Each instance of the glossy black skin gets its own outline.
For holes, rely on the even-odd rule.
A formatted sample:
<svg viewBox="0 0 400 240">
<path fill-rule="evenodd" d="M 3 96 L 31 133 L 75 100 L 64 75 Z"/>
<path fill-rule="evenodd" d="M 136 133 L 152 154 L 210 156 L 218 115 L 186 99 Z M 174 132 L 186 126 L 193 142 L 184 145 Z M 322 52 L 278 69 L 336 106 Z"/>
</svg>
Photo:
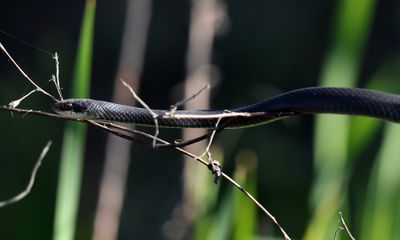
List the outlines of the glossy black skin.
<svg viewBox="0 0 400 240">
<path fill-rule="evenodd" d="M 87 111 L 87 103 L 86 105 L 85 101 L 80 101 L 77 99 L 69 99 L 61 101 L 55 103 L 52 108 L 53 110 L 54 111 L 58 113 L 63 112 L 82 112 L 82 113 Z"/>
<path fill-rule="evenodd" d="M 214 128 L 219 118 L 221 118 L 221 124 L 228 128 L 233 128 L 248 127 L 269 122 L 290 116 L 323 113 L 327 113 L 368 116 L 395 122 L 400 122 L 400 96 L 398 95 L 365 89 L 355 88 L 321 87 L 310 87 L 291 91 L 245 107 L 233 109 L 228 111 L 232 113 L 250 113 L 250 116 L 224 116 L 225 110 L 179 110 L 175 112 L 175 117 L 171 117 L 166 110 L 152 110 L 158 115 L 157 119 L 160 127 L 193 128 Z M 68 99 L 56 103 L 53 108 L 58 113 L 63 115 L 74 114 L 82 118 L 103 121 L 131 123 L 148 126 L 155 126 L 154 116 L 146 109 L 117 104 L 108 102 L 89 99 Z"/>
</svg>

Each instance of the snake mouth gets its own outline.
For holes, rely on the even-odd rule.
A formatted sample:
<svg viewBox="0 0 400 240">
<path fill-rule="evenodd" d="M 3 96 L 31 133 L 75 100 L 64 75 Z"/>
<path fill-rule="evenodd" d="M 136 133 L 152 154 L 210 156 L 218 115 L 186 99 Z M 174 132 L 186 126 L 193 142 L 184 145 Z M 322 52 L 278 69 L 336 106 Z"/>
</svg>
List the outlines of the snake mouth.
<svg viewBox="0 0 400 240">
<path fill-rule="evenodd" d="M 68 117 L 74 118 L 78 118 L 82 119 L 86 117 L 87 107 L 85 103 L 84 105 L 84 100 L 80 100 L 78 101 L 75 99 L 66 99 L 68 100 L 59 101 L 53 104 L 52 109 L 52 110 L 58 114 Z"/>
<path fill-rule="evenodd" d="M 59 114 L 62 114 L 64 112 L 72 111 L 72 105 L 71 103 L 67 103 L 63 101 L 59 101 L 54 104 L 53 103 L 52 110 L 55 112 Z"/>
</svg>

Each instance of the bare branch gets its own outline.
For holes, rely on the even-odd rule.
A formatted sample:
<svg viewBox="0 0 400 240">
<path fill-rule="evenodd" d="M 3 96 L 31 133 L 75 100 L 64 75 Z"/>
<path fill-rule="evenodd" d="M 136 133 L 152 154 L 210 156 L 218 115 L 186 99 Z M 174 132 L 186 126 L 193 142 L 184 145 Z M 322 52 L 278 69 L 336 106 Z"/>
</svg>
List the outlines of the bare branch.
<svg viewBox="0 0 400 240">
<path fill-rule="evenodd" d="M 217 119 L 221 118 L 236 117 L 252 117 L 260 115 L 260 116 L 264 116 L 267 114 L 264 112 L 237 112 L 227 111 L 223 113 L 209 114 L 205 115 L 193 114 L 186 114 L 188 113 L 182 114 L 175 113 L 172 115 L 164 115 L 161 117 L 168 118 L 182 119 L 191 118 L 196 119 L 213 118 Z"/>
<path fill-rule="evenodd" d="M 339 212 L 340 217 L 340 221 L 342 225 L 343 226 L 342 228 L 343 229 L 344 226 L 344 228 L 349 236 L 352 240 L 356 240 L 354 236 L 353 236 L 344 220 L 342 212 Z M 342 227 L 338 227 L 340 228 Z"/>
<path fill-rule="evenodd" d="M 37 110 L 23 109 L 15 108 L 8 106 L 0 106 L 0 111 L 5 111 L 18 113 L 29 114 L 44 116 L 53 118 L 60 119 L 76 121 L 84 121 L 79 119 L 63 116 L 58 114 Z"/>
<path fill-rule="evenodd" d="M 153 141 L 153 148 L 157 147 L 156 146 L 156 138 L 158 137 L 159 133 L 159 126 L 157 118 L 158 118 L 158 114 L 155 113 L 135 92 L 132 87 L 123 80 L 121 79 L 122 82 L 125 87 L 127 87 L 135 99 L 151 114 L 154 120 L 155 126 L 155 131 Z"/>
<path fill-rule="evenodd" d="M 286 240 L 290 240 L 289 236 L 284 230 L 273 215 L 261 204 L 247 191 L 238 183 L 223 172 L 221 170 L 221 176 L 228 180 L 232 184 L 248 197 L 252 202 L 272 220 L 277 226 L 283 235 Z M 130 140 L 131 136 L 125 134 L 130 133 L 139 134 L 142 136 L 154 139 L 154 136 L 143 132 L 140 132 L 136 130 L 113 124 L 102 125 L 93 121 L 88 121 L 93 125 L 107 131 L 108 132 L 118 136 Z M 178 151 L 192 158 L 202 164 L 206 166 L 210 169 L 212 167 L 210 162 L 205 160 L 198 156 L 179 147 L 173 147 Z M 165 144 L 171 144 L 166 141 L 157 137 L 155 141 Z M 123 133 L 111 128 L 115 128 L 124 131 Z"/>
<path fill-rule="evenodd" d="M 207 153 L 209 163 L 208 167 L 214 175 L 215 177 L 214 181 L 216 184 L 221 175 L 222 170 L 221 169 L 220 163 L 212 158 L 212 155 L 210 150 L 211 146 L 212 143 L 218 128 L 218 126 L 222 118 L 219 118 L 216 123 L 214 129 L 211 134 L 208 144 L 205 150 L 202 155 L 198 156 L 201 158 L 205 156 Z"/>
<path fill-rule="evenodd" d="M 221 172 L 221 175 L 230 182 L 243 193 L 260 209 L 272 220 L 279 229 L 283 235 L 286 240 L 290 240 L 290 238 L 288 235 L 281 226 L 276 219 L 268 210 L 264 208 L 264 206 L 257 201 L 253 196 L 240 185 L 235 181 L 223 172 Z"/>
<path fill-rule="evenodd" d="M 159 144 L 164 144 L 164 146 L 173 146 L 173 144 L 160 138 L 154 136 L 150 134 L 118 125 L 110 123 L 99 123 L 95 121 L 91 120 L 83 120 L 65 117 L 60 115 L 39 111 L 23 109 L 12 108 L 5 106 L 0 106 L 0 110 L 21 113 L 38 115 L 60 119 L 76 121 L 86 122 L 107 132 L 130 141 L 135 141 L 140 143 L 149 145 L 150 141 L 146 141 L 138 137 L 139 136 L 145 139 L 152 140 Z M 221 170 L 221 176 L 228 180 L 230 182 L 243 193 L 261 210 L 276 224 L 282 233 L 286 240 L 289 240 L 290 238 L 271 213 L 270 213 L 248 192 L 235 181 L 223 172 Z M 209 168 L 212 168 L 211 163 L 194 154 L 179 147 L 172 147 L 182 153 L 190 157 Z M 213 130 L 214 134 L 216 133 L 216 130 Z"/>
<path fill-rule="evenodd" d="M 344 230 L 344 228 L 340 226 L 338 226 L 335 231 L 334 235 L 333 240 L 337 240 L 338 237 L 340 232 Z"/>
<path fill-rule="evenodd" d="M 57 101 L 59 100 L 57 99 L 53 96 L 44 90 L 39 86 L 32 80 L 29 77 L 16 62 L 11 56 L 2 44 L 0 41 L 0 46 L 1 50 L 5 53 L 8 58 L 18 70 L 36 89 L 45 95 L 51 98 L 52 100 Z"/>
<path fill-rule="evenodd" d="M 194 99 L 195 98 L 199 95 L 206 90 L 210 88 L 210 84 L 206 84 L 205 86 L 195 93 L 187 98 L 184 99 L 170 106 L 170 111 L 167 113 L 170 115 L 174 115 L 175 111 L 181 106 L 185 104 L 189 101 Z"/>
<path fill-rule="evenodd" d="M 30 192 L 32 188 L 35 181 L 36 175 L 38 170 L 41 165 L 42 161 L 46 155 L 51 145 L 51 141 L 49 141 L 43 149 L 32 171 L 30 179 L 28 184 L 25 189 L 17 195 L 7 200 L 3 201 L 0 202 L 0 208 L 17 202 L 21 200 L 27 196 Z"/>
<path fill-rule="evenodd" d="M 36 89 L 30 92 L 23 97 L 10 103 L 9 106 L 0 106 L 0 111 L 5 111 L 38 115 L 61 119 L 86 122 L 105 131 L 130 141 L 134 141 L 148 145 L 151 138 L 153 149 L 159 144 L 166 146 L 171 146 L 178 151 L 190 157 L 206 166 L 215 174 L 217 178 L 221 176 L 226 179 L 243 193 L 260 209 L 276 224 L 282 233 L 286 240 L 290 240 L 290 238 L 283 229 L 272 214 L 271 214 L 248 192 L 240 185 L 221 170 L 218 162 L 212 159 L 210 147 L 216 133 L 223 129 L 227 125 L 219 126 L 221 119 L 227 117 L 250 117 L 260 113 L 227 112 L 220 114 L 215 114 L 217 121 L 211 135 L 207 134 L 189 141 L 200 140 L 204 139 L 203 136 L 210 136 L 210 140 L 204 153 L 200 156 L 194 154 L 168 142 L 158 137 L 159 131 L 159 127 L 157 119 L 159 116 L 143 101 L 139 97 L 135 92 L 125 81 L 121 80 L 124 86 L 127 87 L 137 101 L 150 112 L 154 119 L 155 125 L 155 136 L 143 132 L 110 123 L 100 123 L 92 120 L 88 120 L 71 118 L 55 114 L 36 110 L 20 109 L 16 108 L 20 102 L 34 92 L 38 91 L 49 97 L 55 101 L 59 100 L 44 90 L 33 81 L 29 77 L 19 66 L 0 42 L 0 48 L 6 54 L 8 58 L 18 70 Z M 42 162 L 50 147 L 51 142 L 49 141 L 40 155 L 38 160 L 33 169 L 30 180 L 25 190 L 11 199 L 0 202 L 0 207 L 2 207 L 19 201 L 29 194 L 35 181 L 36 174 Z M 161 117 L 185 118 L 189 117 L 198 118 L 206 117 L 204 116 L 195 115 L 189 116 L 181 116 L 175 113 L 176 108 L 181 105 L 201 94 L 205 89 L 209 88 L 209 84 L 190 97 L 179 102 L 171 107 L 170 114 Z M 53 57 L 56 63 L 56 75 L 51 77 L 55 85 L 61 101 L 62 99 L 61 89 L 59 79 L 59 67 L 57 52 Z M 354 240 L 347 227 L 340 212 L 342 222 L 351 237 Z M 206 153 L 208 156 L 208 161 L 202 159 Z M 211 117 L 208 114 L 207 118 Z"/>
<path fill-rule="evenodd" d="M 29 96 L 33 93 L 39 90 L 36 89 L 34 90 L 33 90 L 28 93 L 19 99 L 13 101 L 8 104 L 8 106 L 12 108 L 16 108 L 21 102 L 23 100 Z"/>
<path fill-rule="evenodd" d="M 62 92 L 61 94 L 61 89 L 59 73 L 59 57 L 57 51 L 53 56 L 53 58 L 55 62 L 56 70 L 56 74 L 54 75 L 52 75 L 52 80 L 55 86 L 57 91 L 61 101 L 62 99 L 63 101 Z"/>
</svg>

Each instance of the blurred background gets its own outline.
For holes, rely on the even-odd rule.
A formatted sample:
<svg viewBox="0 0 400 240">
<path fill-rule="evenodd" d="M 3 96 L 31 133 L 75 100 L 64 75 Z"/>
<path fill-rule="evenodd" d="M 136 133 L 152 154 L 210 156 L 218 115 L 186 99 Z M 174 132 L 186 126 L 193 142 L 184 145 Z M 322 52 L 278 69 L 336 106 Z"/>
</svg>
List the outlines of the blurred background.
<svg viewBox="0 0 400 240">
<path fill-rule="evenodd" d="M 2 1 L 0 29 L 37 47 L 32 47 L 0 32 L 1 42 L 29 76 L 46 89 L 57 94 L 49 80 L 55 72 L 55 65 L 51 55 L 56 51 L 60 57 L 60 77 L 64 97 L 87 97 L 134 105 L 133 98 L 120 82 L 121 77 L 135 88 L 144 101 L 153 108 L 166 108 L 209 84 L 211 88 L 187 104 L 185 108 L 206 108 L 225 109 L 247 105 L 289 90 L 317 85 L 362 87 L 400 93 L 400 1 L 347 0 L 329 1 L 224 1 L 210 0 L 172 1 L 146 0 L 108 1 Z M 0 231 L 3 239 L 283 239 L 279 229 L 242 194 L 224 180 L 216 185 L 208 169 L 174 151 L 158 149 L 109 137 L 106 133 L 92 127 L 42 117 L 1 112 L 0 201 L 14 196 L 26 186 L 33 166 L 47 141 L 52 140 L 53 144 L 40 169 L 32 192 L 19 203 L 0 209 Z M 400 126 L 368 118 L 325 115 L 292 118 L 253 128 L 225 131 L 218 135 L 211 149 L 215 159 L 222 162 L 223 170 L 242 184 L 273 214 L 288 234 L 294 239 L 332 239 L 340 225 L 338 212 L 343 212 L 345 220 L 354 235 L 361 239 L 399 239 L 400 231 L 395 225 L 400 221 L 400 149 L 397 145 L 400 138 Z M 0 104 L 5 105 L 33 89 L 3 53 L 0 58 Z M 51 111 L 52 100 L 35 93 L 19 107 Z M 161 137 L 172 140 L 200 135 L 202 131 L 182 131 L 168 129 L 161 131 Z M 188 149 L 199 155 L 206 146 L 203 142 Z M 337 239 L 348 239 L 346 232 L 340 232 Z"/>
</svg>

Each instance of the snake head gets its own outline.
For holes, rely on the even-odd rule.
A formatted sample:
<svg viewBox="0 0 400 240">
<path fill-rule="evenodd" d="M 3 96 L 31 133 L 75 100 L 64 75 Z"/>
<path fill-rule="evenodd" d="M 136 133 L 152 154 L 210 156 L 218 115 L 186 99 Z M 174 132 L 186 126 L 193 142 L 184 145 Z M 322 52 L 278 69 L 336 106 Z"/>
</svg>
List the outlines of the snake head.
<svg viewBox="0 0 400 240">
<path fill-rule="evenodd" d="M 67 99 L 65 100 L 59 101 L 55 103 L 52 107 L 53 111 L 63 116 L 74 118 L 83 119 L 86 115 L 87 109 L 87 105 L 85 101 L 85 99 Z"/>
</svg>

